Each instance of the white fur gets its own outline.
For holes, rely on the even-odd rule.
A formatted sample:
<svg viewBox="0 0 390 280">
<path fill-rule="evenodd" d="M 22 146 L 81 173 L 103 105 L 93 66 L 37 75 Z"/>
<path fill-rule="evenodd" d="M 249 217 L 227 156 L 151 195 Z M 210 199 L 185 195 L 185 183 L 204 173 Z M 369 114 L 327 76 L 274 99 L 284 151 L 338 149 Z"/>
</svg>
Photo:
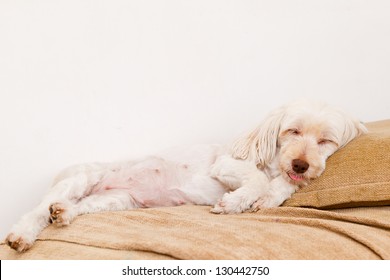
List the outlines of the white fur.
<svg viewBox="0 0 390 280">
<path fill-rule="evenodd" d="M 12 229 L 6 240 L 9 246 L 18 251 L 24 251 L 31 247 L 40 232 L 51 222 L 58 226 L 67 225 L 78 215 L 100 211 L 111 211 L 150 207 L 172 206 L 185 204 L 214 205 L 210 212 L 217 213 L 239 213 L 250 209 L 254 210 L 264 207 L 275 207 L 280 205 L 294 193 L 299 186 L 304 186 L 312 179 L 316 178 L 324 171 L 326 159 L 336 151 L 357 136 L 366 131 L 364 126 L 344 113 L 329 106 L 317 103 L 297 102 L 275 110 L 253 131 L 236 141 L 231 148 L 215 145 L 194 147 L 190 149 L 172 151 L 159 156 L 153 156 L 130 162 L 85 164 L 68 168 L 59 174 L 55 180 L 54 185 L 38 206 L 24 216 Z M 307 162 L 308 168 L 302 174 L 294 171 L 304 168 Z M 298 165 L 292 162 L 296 159 L 301 160 Z"/>
</svg>

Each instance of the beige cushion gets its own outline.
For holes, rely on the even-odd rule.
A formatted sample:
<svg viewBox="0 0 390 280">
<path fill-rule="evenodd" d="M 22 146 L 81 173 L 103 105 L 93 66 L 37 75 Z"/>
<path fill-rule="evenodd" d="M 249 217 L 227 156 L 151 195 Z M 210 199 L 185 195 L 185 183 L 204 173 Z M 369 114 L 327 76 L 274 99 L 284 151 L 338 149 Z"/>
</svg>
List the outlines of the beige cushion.
<svg viewBox="0 0 390 280">
<path fill-rule="evenodd" d="M 301 189 L 282 205 L 285 206 L 290 206 L 311 207 L 324 209 L 366 206 L 371 206 L 390 205 L 390 120 L 386 120 L 367 124 L 366 123 L 369 133 L 354 140 L 345 147 L 337 152 L 328 159 L 325 172 L 308 186 Z"/>
</svg>

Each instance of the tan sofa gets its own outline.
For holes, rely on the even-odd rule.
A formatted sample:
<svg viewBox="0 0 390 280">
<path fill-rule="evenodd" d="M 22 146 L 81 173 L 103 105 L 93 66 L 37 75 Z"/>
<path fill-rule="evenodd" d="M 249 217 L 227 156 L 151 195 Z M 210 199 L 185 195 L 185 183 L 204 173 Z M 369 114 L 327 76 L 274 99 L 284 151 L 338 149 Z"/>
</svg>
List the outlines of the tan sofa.
<svg viewBox="0 0 390 280">
<path fill-rule="evenodd" d="M 299 191 L 281 207 L 236 215 L 214 215 L 209 213 L 209 207 L 186 205 L 187 206 L 136 210 L 119 212 L 108 212 L 79 216 L 69 227 L 59 228 L 50 226 L 41 233 L 35 245 L 27 253 L 18 253 L 8 248 L 3 242 L 0 246 L 0 259 L 7 259 L 390 259 L 390 120 L 366 124 L 370 132 L 354 141 L 331 157 L 328 161 L 327 169 L 321 177 Z"/>
</svg>

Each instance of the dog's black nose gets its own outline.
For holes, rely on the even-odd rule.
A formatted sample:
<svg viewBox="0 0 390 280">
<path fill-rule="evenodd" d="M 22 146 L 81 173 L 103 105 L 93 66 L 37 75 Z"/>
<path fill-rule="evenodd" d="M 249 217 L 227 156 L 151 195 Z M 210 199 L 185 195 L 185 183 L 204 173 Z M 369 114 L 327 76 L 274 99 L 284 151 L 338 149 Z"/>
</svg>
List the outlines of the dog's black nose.
<svg viewBox="0 0 390 280">
<path fill-rule="evenodd" d="M 301 173 L 303 173 L 307 171 L 309 167 L 309 165 L 306 161 L 298 159 L 294 159 L 292 162 L 292 167 L 293 171 L 300 174 Z"/>
</svg>

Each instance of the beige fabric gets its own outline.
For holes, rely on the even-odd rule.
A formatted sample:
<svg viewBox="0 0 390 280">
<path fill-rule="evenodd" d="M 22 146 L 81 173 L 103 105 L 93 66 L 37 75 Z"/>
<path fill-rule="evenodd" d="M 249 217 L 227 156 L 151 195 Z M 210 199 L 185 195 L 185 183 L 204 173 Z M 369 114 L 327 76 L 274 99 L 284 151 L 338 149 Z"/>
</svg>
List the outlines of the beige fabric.
<svg viewBox="0 0 390 280">
<path fill-rule="evenodd" d="M 301 189 L 285 202 L 283 206 L 296 206 L 313 207 L 323 209 L 364 206 L 385 205 L 390 205 L 390 120 L 366 124 L 369 129 L 369 133 L 356 139 L 328 159 L 326 171 L 308 186 Z"/>
<path fill-rule="evenodd" d="M 0 259 L 25 260 L 33 259 L 40 260 L 46 260 L 50 259 L 63 260 L 73 259 L 82 260 L 97 260 L 101 259 L 118 260 L 128 259 L 131 260 L 168 260 L 173 258 L 162 255 L 149 252 L 126 250 L 120 250 L 105 248 L 90 246 L 83 244 L 72 243 L 65 240 L 58 241 L 47 239 L 45 240 L 39 240 L 35 243 L 33 248 L 24 253 L 18 253 L 2 245 L 0 247 Z"/>
<path fill-rule="evenodd" d="M 283 207 L 236 215 L 215 215 L 209 213 L 209 206 L 181 206 L 164 208 L 146 209 L 118 212 L 107 212 L 80 216 L 68 227 L 60 228 L 50 226 L 42 232 L 37 243 L 29 252 L 21 254 L 13 251 L 4 245 L 0 245 L 0 259 L 161 259 L 169 258 L 178 259 L 382 259 L 390 259 L 390 207 L 377 207 L 335 210 L 329 211 L 291 207 Z"/>
</svg>

